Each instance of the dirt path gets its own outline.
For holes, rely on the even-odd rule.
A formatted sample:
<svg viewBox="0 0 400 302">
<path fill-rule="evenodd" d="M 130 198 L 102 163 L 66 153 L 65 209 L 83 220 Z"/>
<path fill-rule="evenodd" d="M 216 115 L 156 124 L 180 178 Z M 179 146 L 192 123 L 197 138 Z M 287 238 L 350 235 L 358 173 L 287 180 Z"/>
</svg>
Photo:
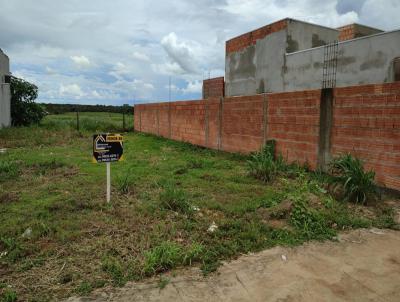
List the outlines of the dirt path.
<svg viewBox="0 0 400 302">
<path fill-rule="evenodd" d="M 178 273 L 163 290 L 159 289 L 159 281 L 152 281 L 140 283 L 129 283 L 122 289 L 104 289 L 94 294 L 89 298 L 70 298 L 68 302 L 89 301 L 225 301 L 361 301 L 400 301 L 400 231 L 378 230 L 372 230 L 359 230 L 339 236 L 339 242 L 311 243 L 291 249 L 278 247 L 255 254 L 243 256 L 236 260 L 226 264 L 219 269 L 219 273 L 206 278 L 202 277 L 197 269 L 193 269 Z"/>
</svg>

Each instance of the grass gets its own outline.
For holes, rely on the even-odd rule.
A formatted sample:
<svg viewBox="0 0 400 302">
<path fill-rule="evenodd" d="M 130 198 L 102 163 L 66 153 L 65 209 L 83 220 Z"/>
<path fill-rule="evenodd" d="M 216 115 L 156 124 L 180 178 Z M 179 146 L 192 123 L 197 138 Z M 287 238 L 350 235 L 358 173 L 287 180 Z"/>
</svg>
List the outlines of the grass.
<svg viewBox="0 0 400 302">
<path fill-rule="evenodd" d="M 363 204 L 374 198 L 376 198 L 378 194 L 376 185 L 374 181 L 375 175 L 375 171 L 365 171 L 363 163 L 358 159 L 349 154 L 346 154 L 333 160 L 332 165 L 332 169 L 334 173 L 333 182 L 336 184 L 342 186 L 344 198 L 347 201 L 352 201 Z"/>
<path fill-rule="evenodd" d="M 25 128 L 0 129 L 0 148 L 7 148 L 6 153 L 0 153 L 0 260 L 1 282 L 10 286 L 21 301 L 45 301 L 58 300 L 75 294 L 86 295 L 96 288 L 109 285 L 120 286 L 131 280 L 138 280 L 183 266 L 197 265 L 206 274 L 215 271 L 223 260 L 238 257 L 241 253 L 254 252 L 277 245 L 297 245 L 309 240 L 325 240 L 333 238 L 340 230 L 374 226 L 379 227 L 397 227 L 393 222 L 394 210 L 385 204 L 385 197 L 379 203 L 366 206 L 334 200 L 326 188 L 323 175 L 314 174 L 294 165 L 287 167 L 266 183 L 248 174 L 248 156 L 219 152 L 151 136 L 129 132 L 124 134 L 125 139 L 124 148 L 125 161 L 112 164 L 112 199 L 110 205 L 105 202 L 106 165 L 91 163 L 93 132 L 117 132 L 120 120 L 107 114 L 81 113 L 81 119 L 95 120 L 92 127 L 85 127 L 83 122 L 80 133 L 72 127 L 74 114 L 48 116 L 42 125 Z M 0 297 L 11 296 L 9 286 L 0 288 Z M 212 223 L 218 226 L 213 232 L 208 231 Z M 21 236 L 31 228 L 30 236 Z"/>
</svg>

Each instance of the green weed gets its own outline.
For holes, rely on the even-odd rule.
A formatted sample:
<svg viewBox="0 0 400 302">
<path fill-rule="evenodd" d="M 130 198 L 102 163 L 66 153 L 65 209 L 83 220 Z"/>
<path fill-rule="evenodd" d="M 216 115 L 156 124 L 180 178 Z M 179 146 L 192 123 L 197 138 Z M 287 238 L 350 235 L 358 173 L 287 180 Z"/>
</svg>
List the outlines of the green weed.
<svg viewBox="0 0 400 302">
<path fill-rule="evenodd" d="M 125 276 L 124 275 L 124 271 L 122 266 L 118 259 L 113 257 L 104 257 L 102 261 L 102 270 L 108 273 L 112 279 L 113 280 L 113 284 L 117 286 L 123 286 L 126 282 Z"/>
<path fill-rule="evenodd" d="M 9 237 L 1 237 L 0 235 L 0 247 L 1 247 L 3 248 L 1 249 L 6 251 L 6 256 L 5 258 L 9 260 L 11 262 L 15 262 L 20 259 L 25 255 L 25 250 L 22 246 L 15 238 Z"/>
<path fill-rule="evenodd" d="M 166 277 L 162 276 L 161 275 L 159 281 L 158 286 L 160 289 L 164 289 L 170 282 L 170 279 Z"/>
<path fill-rule="evenodd" d="M 93 288 L 89 281 L 82 281 L 76 289 L 76 292 L 80 295 L 88 295 L 91 291 L 92 293 Z"/>
<path fill-rule="evenodd" d="M 133 190 L 133 186 L 135 182 L 133 175 L 131 170 L 128 170 L 125 174 L 121 176 L 116 179 L 117 187 L 118 191 L 122 193 L 123 194 L 128 194 L 132 192 Z"/>
<path fill-rule="evenodd" d="M 312 208 L 308 205 L 307 201 L 302 198 L 297 198 L 294 202 L 293 208 L 290 217 L 290 222 L 295 228 L 299 230 L 302 235 L 308 240 L 313 239 L 319 239 L 319 240 L 332 238 L 335 234 L 335 232 L 328 224 L 323 214 Z"/>
<path fill-rule="evenodd" d="M 14 161 L 10 161 L 0 160 L 0 182 L 3 181 L 15 178 L 18 176 L 20 171 L 18 163 Z"/>
<path fill-rule="evenodd" d="M 161 207 L 165 209 L 174 211 L 189 215 L 193 213 L 193 207 L 188 200 L 187 194 L 181 189 L 177 188 L 173 185 L 167 185 L 163 191 L 160 194 L 159 198 Z"/>
<path fill-rule="evenodd" d="M 362 163 L 359 159 L 354 157 L 350 154 L 346 154 L 333 160 L 331 165 L 331 169 L 333 173 L 333 183 L 343 186 L 344 192 L 344 199 L 348 201 L 354 201 L 358 203 L 365 203 L 372 197 L 377 195 L 377 188 L 374 180 L 375 176 L 375 172 L 371 171 L 365 171 Z"/>
<path fill-rule="evenodd" d="M 17 296 L 16 292 L 10 289 L 6 289 L 0 296 L 0 302 L 16 302 L 17 300 Z"/>
<path fill-rule="evenodd" d="M 143 269 L 144 275 L 151 275 L 155 273 L 165 271 L 169 269 L 173 268 L 180 264 L 182 260 L 182 255 L 183 251 L 181 246 L 173 242 L 169 241 L 165 241 L 160 244 L 149 251 L 145 252 L 145 259 Z"/>
<path fill-rule="evenodd" d="M 272 141 L 263 146 L 262 151 L 251 154 L 249 160 L 247 160 L 248 168 L 250 175 L 265 182 L 269 182 L 273 180 L 278 174 L 280 172 L 285 169 L 285 165 L 282 157 L 280 155 L 275 160 L 275 145 L 273 141 Z"/>
</svg>

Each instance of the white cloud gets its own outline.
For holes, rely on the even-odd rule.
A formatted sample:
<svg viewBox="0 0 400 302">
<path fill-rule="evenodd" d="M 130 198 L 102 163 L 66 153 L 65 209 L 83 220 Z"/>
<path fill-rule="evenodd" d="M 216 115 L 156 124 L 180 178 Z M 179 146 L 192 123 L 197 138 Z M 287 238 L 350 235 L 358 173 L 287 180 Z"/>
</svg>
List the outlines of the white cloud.
<svg viewBox="0 0 400 302">
<path fill-rule="evenodd" d="M 47 74 L 52 75 L 56 74 L 56 71 L 55 70 L 48 66 L 46 66 L 45 70 Z"/>
<path fill-rule="evenodd" d="M 7 28 L 0 35 L 0 47 L 10 56 L 12 74 L 19 74 L 32 81 L 39 86 L 39 101 L 64 102 L 96 102 L 122 104 L 130 100 L 168 100 L 168 77 L 173 79 L 173 99 L 199 98 L 201 91 L 201 79 L 211 71 L 211 77 L 223 75 L 225 67 L 225 40 L 285 17 L 290 17 L 334 27 L 353 22 L 358 22 L 387 30 L 398 28 L 399 0 L 362 0 L 268 0 L 204 0 L 200 1 L 172 0 L 137 1 L 119 0 L 117 5 L 109 0 L 96 0 L 96 6 L 90 1 L 66 1 L 40 0 L 40 9 L 35 1 L 17 0 L 0 0 L 1 13 L 0 28 Z"/>
<path fill-rule="evenodd" d="M 192 93 L 201 93 L 202 89 L 202 82 L 200 81 L 192 81 L 194 82 L 189 82 L 187 83 L 187 87 L 183 89 L 183 93 L 187 94 Z"/>
<path fill-rule="evenodd" d="M 90 66 L 91 64 L 91 63 L 88 58 L 82 55 L 83 56 L 72 56 L 70 57 L 73 62 L 80 68 L 86 68 Z"/>
<path fill-rule="evenodd" d="M 151 61 L 150 60 L 150 59 L 146 54 L 139 52 L 136 51 L 132 53 L 132 57 L 135 59 L 147 62 Z"/>
<path fill-rule="evenodd" d="M 173 32 L 172 32 L 162 38 L 161 44 L 167 53 L 173 64 L 179 65 L 180 69 L 187 73 L 194 73 L 198 72 L 198 68 L 196 65 L 195 47 L 192 45 L 195 43 L 189 43 L 182 41 L 178 41 L 177 35 Z"/>
<path fill-rule="evenodd" d="M 65 85 L 61 84 L 59 90 L 59 92 L 60 96 L 64 96 L 76 98 L 80 98 L 84 96 L 85 95 L 78 84 L 73 84 Z"/>
</svg>

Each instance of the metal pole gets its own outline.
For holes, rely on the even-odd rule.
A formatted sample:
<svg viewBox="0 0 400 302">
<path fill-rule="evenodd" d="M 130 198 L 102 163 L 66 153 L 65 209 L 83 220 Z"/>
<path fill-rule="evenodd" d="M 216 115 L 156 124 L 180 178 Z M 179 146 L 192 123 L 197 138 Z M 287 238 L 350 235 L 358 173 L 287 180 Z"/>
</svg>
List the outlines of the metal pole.
<svg viewBox="0 0 400 302">
<path fill-rule="evenodd" d="M 171 100 L 171 75 L 169 78 L 169 103 Z"/>
<path fill-rule="evenodd" d="M 111 191 L 111 173 L 110 162 L 108 162 L 106 163 L 107 177 L 107 203 L 110 203 Z"/>
<path fill-rule="evenodd" d="M 125 133 L 125 112 L 123 112 L 123 130 Z"/>
<path fill-rule="evenodd" d="M 77 126 L 77 130 L 78 132 L 80 128 L 79 117 L 79 111 L 76 112 Z"/>
</svg>

